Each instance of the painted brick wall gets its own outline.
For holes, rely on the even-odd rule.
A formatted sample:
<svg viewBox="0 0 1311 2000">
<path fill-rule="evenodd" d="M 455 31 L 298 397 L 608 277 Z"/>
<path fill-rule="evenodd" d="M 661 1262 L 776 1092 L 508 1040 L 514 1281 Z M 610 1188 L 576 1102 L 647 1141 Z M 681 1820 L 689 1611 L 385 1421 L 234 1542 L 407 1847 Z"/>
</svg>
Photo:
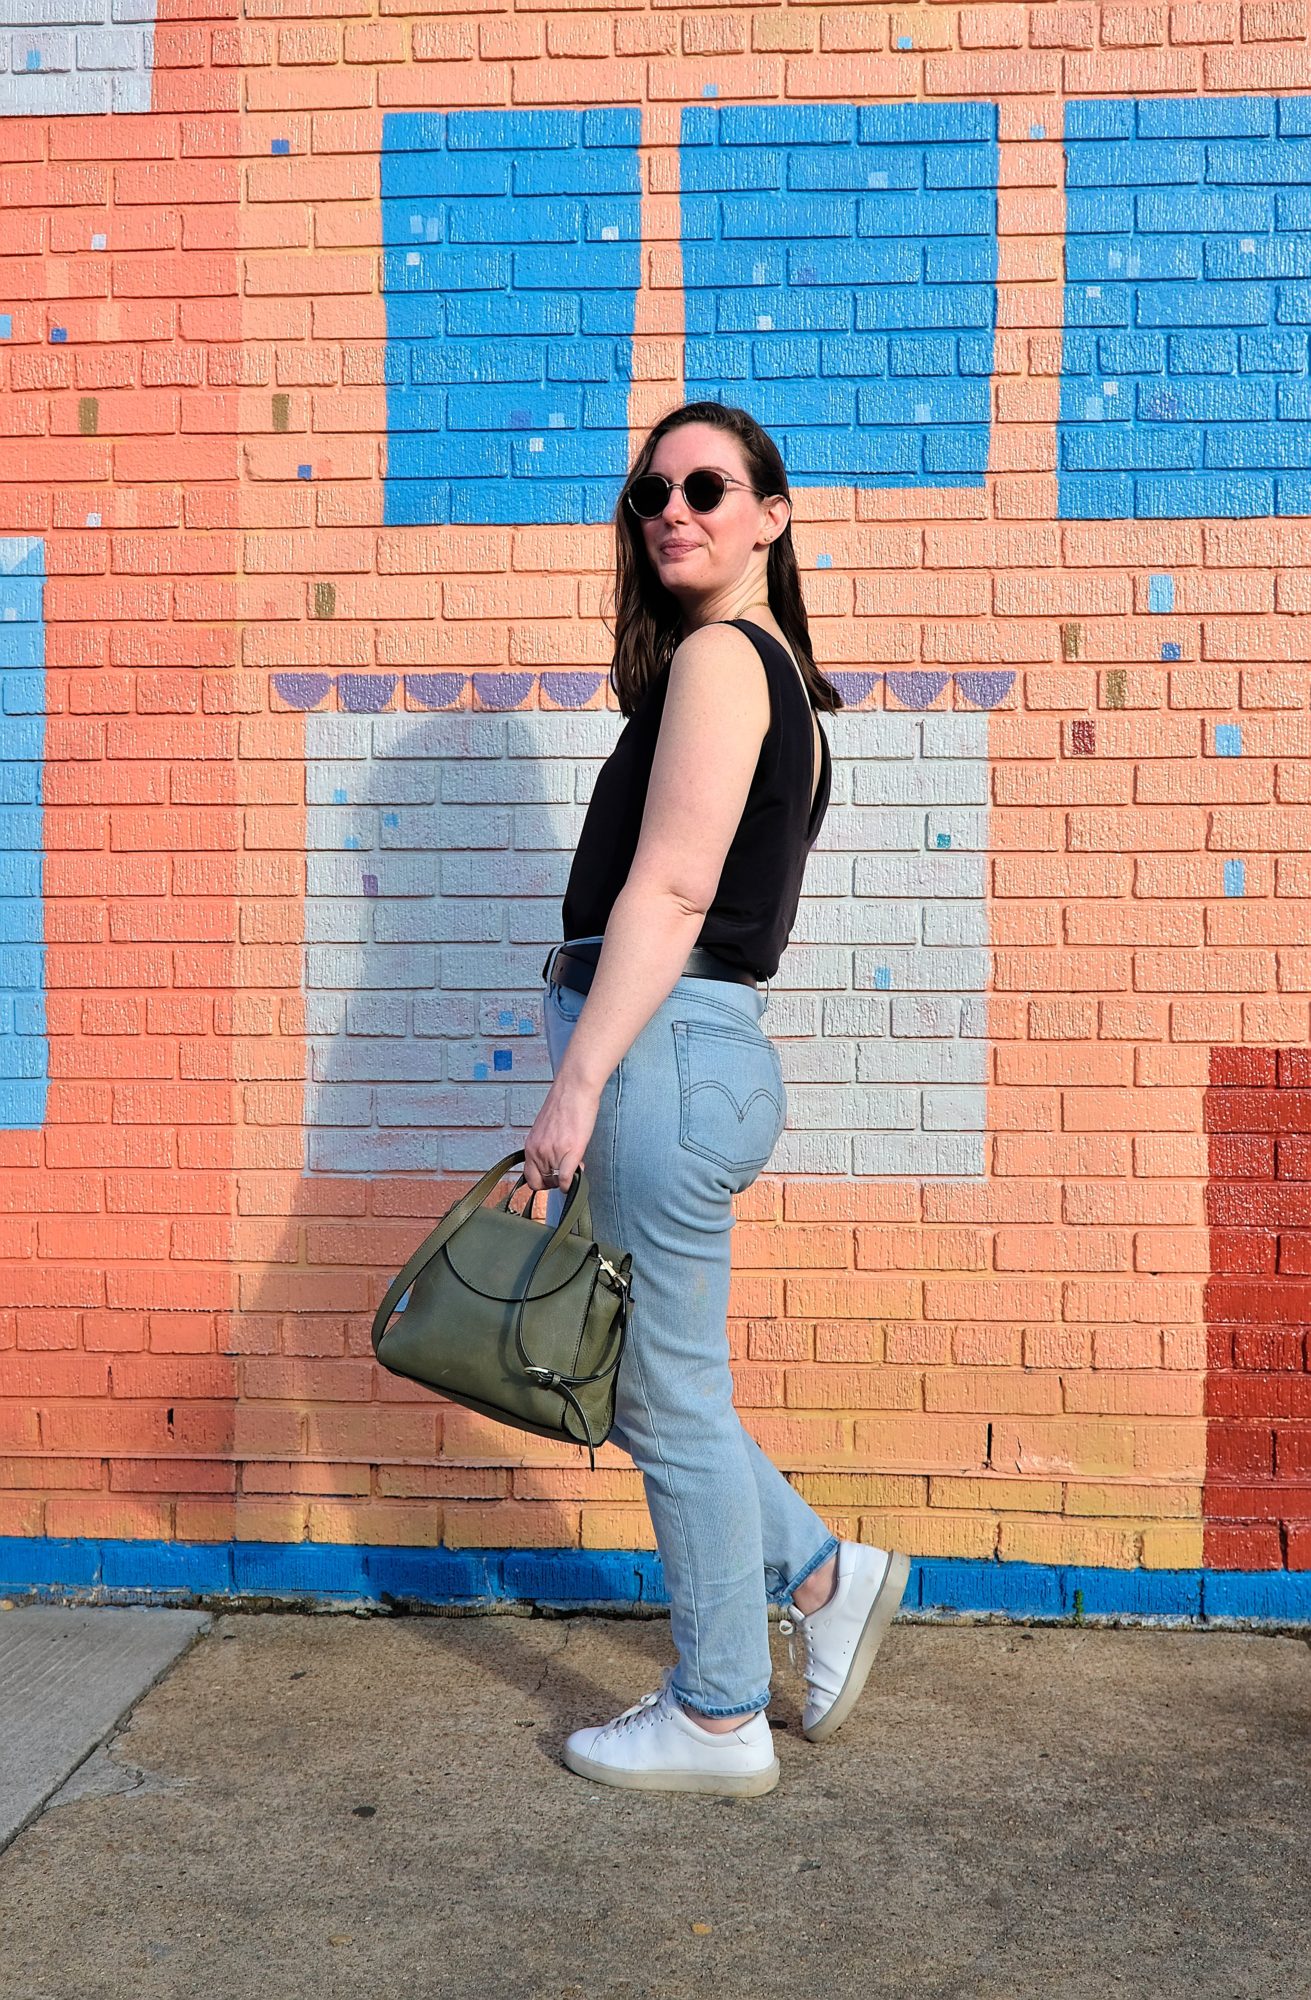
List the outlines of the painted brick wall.
<svg viewBox="0 0 1311 2000">
<path fill-rule="evenodd" d="M 598 1467 L 408 1390 L 373 1363 L 368 1325 L 388 1275 L 478 1170 L 521 1143 L 548 1082 L 539 975 L 595 773 L 622 725 L 606 686 L 610 513 L 637 434 L 686 395 L 743 402 L 776 431 L 794 479 L 796 540 L 817 651 L 848 704 L 830 723 L 835 790 L 765 1021 L 783 1053 L 789 1122 L 769 1171 L 740 1201 L 730 1328 L 745 1419 L 838 1532 L 900 1542 L 931 1566 L 995 1564 L 1015 1579 L 1118 1572 L 1159 1605 L 1168 1578 L 1308 1574 L 1301 1107 L 1311 1029 L 1311 585 L 1311 41 L 1302 0 L 1151 4 L 421 5 L 333 14 L 330 4 L 13 0 L 0 46 L 0 785 L 0 1535 L 7 1550 L 119 1544 L 118 1576 L 148 1582 L 193 1546 L 563 1551 L 559 1564 L 652 1546 L 638 1474 L 610 1447 Z"/>
</svg>

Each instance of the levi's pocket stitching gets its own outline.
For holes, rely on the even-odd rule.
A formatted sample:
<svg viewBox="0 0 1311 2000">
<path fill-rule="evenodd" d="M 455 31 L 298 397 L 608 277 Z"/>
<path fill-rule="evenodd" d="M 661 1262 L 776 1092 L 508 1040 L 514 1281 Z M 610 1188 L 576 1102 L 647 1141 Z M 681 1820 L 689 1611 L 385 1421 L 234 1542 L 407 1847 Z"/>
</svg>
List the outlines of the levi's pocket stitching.
<svg viewBox="0 0 1311 2000">
<path fill-rule="evenodd" d="M 736 1173 L 761 1169 L 770 1156 L 784 1126 L 786 1114 L 781 1059 L 768 1035 L 698 1022 L 673 1022 L 680 1086 L 680 1143 L 686 1148 Z M 718 1072 L 725 1067 L 726 1044 L 734 1045 L 755 1057 L 760 1066 L 758 1079 L 753 1066 L 746 1083 L 734 1089 Z"/>
</svg>

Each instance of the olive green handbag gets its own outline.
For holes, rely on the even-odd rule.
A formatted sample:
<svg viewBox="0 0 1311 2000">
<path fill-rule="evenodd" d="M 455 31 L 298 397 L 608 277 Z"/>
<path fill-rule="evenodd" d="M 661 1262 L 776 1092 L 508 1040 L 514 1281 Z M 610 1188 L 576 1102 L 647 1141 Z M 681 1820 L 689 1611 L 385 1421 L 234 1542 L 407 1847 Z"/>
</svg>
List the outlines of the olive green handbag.
<svg viewBox="0 0 1311 2000">
<path fill-rule="evenodd" d="M 483 1206 L 486 1195 L 527 1154 L 518 1150 L 499 1161 L 450 1209 L 392 1280 L 374 1318 L 371 1341 L 380 1364 L 507 1425 L 588 1447 L 590 1463 L 613 1425 L 616 1377 L 628 1325 L 632 1254 L 593 1240 L 586 1175 L 577 1167 L 555 1229 L 531 1217 L 534 1190 L 523 1213 L 510 1208 L 525 1175 L 495 1205 Z M 392 1327 L 387 1325 L 408 1290 L 409 1298 Z"/>
</svg>

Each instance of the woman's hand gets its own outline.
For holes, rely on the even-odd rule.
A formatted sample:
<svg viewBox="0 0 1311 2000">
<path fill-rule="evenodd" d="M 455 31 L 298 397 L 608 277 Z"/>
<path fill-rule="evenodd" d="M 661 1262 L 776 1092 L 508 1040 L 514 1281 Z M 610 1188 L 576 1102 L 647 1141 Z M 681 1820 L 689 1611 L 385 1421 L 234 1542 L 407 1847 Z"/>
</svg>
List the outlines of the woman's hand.
<svg viewBox="0 0 1311 2000">
<path fill-rule="evenodd" d="M 585 1166 L 585 1149 L 591 1138 L 599 1111 L 600 1091 L 561 1075 L 554 1082 L 524 1143 L 524 1181 L 534 1191 L 570 1187 L 576 1167 Z"/>
</svg>

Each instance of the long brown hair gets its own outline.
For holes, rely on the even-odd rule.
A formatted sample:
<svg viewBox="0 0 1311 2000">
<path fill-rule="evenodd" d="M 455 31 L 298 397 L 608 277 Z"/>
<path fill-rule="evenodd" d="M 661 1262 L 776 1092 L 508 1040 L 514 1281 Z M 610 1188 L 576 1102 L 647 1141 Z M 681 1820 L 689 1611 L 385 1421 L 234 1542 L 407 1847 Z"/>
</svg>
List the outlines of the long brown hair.
<svg viewBox="0 0 1311 2000">
<path fill-rule="evenodd" d="M 741 447 L 753 487 L 762 495 L 790 495 L 782 458 L 771 436 L 746 409 L 702 400 L 680 406 L 657 421 L 648 434 L 625 481 L 614 515 L 616 551 L 614 655 L 610 676 L 622 713 L 631 716 L 649 685 L 669 662 L 680 639 L 682 608 L 660 582 L 649 561 L 640 522 L 625 502 L 633 481 L 647 471 L 661 437 L 688 423 L 705 423 L 734 437 Z M 768 547 L 767 591 L 770 610 L 790 644 L 815 706 L 832 713 L 844 706 L 840 693 L 815 664 L 794 549 L 790 513 L 787 527 Z"/>
</svg>

